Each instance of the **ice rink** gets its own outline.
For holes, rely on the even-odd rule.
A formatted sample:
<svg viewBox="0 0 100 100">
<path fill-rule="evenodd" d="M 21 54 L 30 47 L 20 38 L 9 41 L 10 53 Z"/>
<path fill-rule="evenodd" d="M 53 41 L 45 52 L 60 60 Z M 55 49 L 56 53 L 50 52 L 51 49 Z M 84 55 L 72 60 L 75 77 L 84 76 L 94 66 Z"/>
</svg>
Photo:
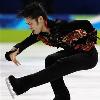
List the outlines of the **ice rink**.
<svg viewBox="0 0 100 100">
<path fill-rule="evenodd" d="M 7 44 L 3 43 L 5 44 L 0 44 L 0 100 L 12 100 L 12 99 L 6 86 L 5 82 L 5 78 L 12 74 L 13 75 L 16 77 L 21 77 L 25 75 L 31 74 L 43 69 L 44 69 L 44 63 L 45 57 L 49 54 L 53 53 L 61 49 L 51 48 L 49 46 L 39 45 L 36 44 L 30 47 L 25 50 L 19 55 L 18 55 L 17 59 L 20 61 L 21 65 L 19 66 L 14 65 L 12 62 L 10 62 L 6 61 L 4 57 L 5 53 L 6 52 L 10 50 L 14 44 Z M 99 53 L 99 60 L 97 65 L 95 68 L 88 70 L 76 72 L 69 75 L 64 76 L 65 83 L 69 90 L 71 95 L 71 100 L 100 100 L 100 46 L 96 46 L 97 49 Z M 29 91 L 22 95 L 15 97 L 15 100 L 53 100 L 54 96 L 52 89 L 49 83 L 30 89 Z"/>
</svg>

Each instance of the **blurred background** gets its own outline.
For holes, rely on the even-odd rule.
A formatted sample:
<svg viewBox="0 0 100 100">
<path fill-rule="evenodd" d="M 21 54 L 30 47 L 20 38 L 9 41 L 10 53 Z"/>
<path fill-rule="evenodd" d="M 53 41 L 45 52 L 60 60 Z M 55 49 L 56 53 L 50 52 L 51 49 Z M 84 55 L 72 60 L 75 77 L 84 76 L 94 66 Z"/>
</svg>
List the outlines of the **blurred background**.
<svg viewBox="0 0 100 100">
<path fill-rule="evenodd" d="M 98 28 L 98 33 L 100 33 L 99 31 L 100 29 L 100 1 L 96 0 L 64 0 L 1 0 L 0 5 L 0 42 L 18 42 L 25 38 L 26 36 L 30 34 L 30 30 L 28 30 L 28 26 L 26 24 L 23 19 L 20 18 L 20 19 L 16 17 L 16 15 L 20 9 L 21 9 L 26 5 L 34 1 L 38 1 L 42 3 L 44 6 L 48 14 L 48 17 L 53 19 L 58 18 L 62 19 L 67 20 L 84 19 L 82 20 L 86 19 L 90 20 L 93 25 L 97 30 Z"/>
<path fill-rule="evenodd" d="M 16 43 L 20 42 L 30 35 L 31 31 L 28 27 L 23 18 L 17 18 L 16 16 L 19 10 L 23 8 L 26 5 L 34 1 L 34 0 L 0 0 L 0 100 L 12 100 L 5 83 L 5 78 L 12 74 L 16 77 L 21 77 L 30 74 L 32 74 L 45 68 L 45 57 L 48 55 L 57 51 L 62 48 L 57 49 L 57 48 L 52 47 L 52 48 L 40 42 L 37 43 L 23 51 L 20 55 L 17 56 L 17 58 L 21 64 L 21 65 L 17 67 L 14 63 L 10 62 L 8 62 L 5 58 L 5 53 L 11 49 Z M 70 21 L 73 20 L 77 20 L 82 19 L 82 20 L 86 19 L 90 21 L 94 27 L 98 30 L 98 35 L 100 38 L 100 0 L 35 0 L 41 2 L 44 6 L 47 11 L 48 15 L 48 18 L 53 19 L 62 19 Z M 100 100 L 100 40 L 98 40 L 96 47 L 98 51 L 99 55 L 98 56 L 98 62 L 95 68 L 89 70 L 76 72 L 69 75 L 64 76 L 65 83 L 69 90 L 71 95 L 71 100 Z M 20 96 L 16 97 L 16 100 L 53 100 L 54 96 L 53 92 L 51 88 L 50 84 L 46 84 L 39 87 L 30 90 L 26 93 Z"/>
</svg>

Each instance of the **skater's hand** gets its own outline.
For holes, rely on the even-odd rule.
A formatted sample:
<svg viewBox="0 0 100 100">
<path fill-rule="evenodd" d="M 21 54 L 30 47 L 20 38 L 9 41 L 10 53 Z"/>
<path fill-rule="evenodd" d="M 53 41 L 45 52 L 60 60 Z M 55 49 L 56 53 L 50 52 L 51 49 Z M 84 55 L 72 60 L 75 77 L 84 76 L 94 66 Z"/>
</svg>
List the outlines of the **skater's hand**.
<svg viewBox="0 0 100 100">
<path fill-rule="evenodd" d="M 17 56 L 19 52 L 19 47 L 16 51 L 10 54 L 11 61 L 15 63 L 17 66 L 20 65 L 21 65 L 17 59 L 16 60 L 16 56 Z"/>
</svg>

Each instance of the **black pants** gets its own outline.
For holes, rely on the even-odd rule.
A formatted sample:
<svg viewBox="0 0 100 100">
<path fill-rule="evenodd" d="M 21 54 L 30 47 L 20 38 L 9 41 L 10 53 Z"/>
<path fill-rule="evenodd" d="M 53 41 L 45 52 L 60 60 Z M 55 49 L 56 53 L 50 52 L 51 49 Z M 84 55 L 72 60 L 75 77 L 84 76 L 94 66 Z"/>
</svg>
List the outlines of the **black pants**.
<svg viewBox="0 0 100 100">
<path fill-rule="evenodd" d="M 78 53 L 70 52 L 71 51 L 62 50 L 48 56 L 47 57 L 45 60 L 45 66 L 46 68 L 38 72 L 37 73 L 22 77 L 23 78 L 19 78 L 23 81 L 21 82 L 24 82 L 24 86 L 28 87 L 29 86 L 30 88 L 34 87 L 50 82 L 52 87 L 55 94 L 56 95 L 60 95 L 65 93 L 68 97 L 68 100 L 70 100 L 69 95 L 68 89 L 67 88 L 64 83 L 63 79 L 63 75 L 64 76 L 77 71 L 90 69 L 96 66 L 98 59 L 98 54 L 95 48 L 90 51 L 91 52 L 86 53 L 82 52 Z"/>
</svg>

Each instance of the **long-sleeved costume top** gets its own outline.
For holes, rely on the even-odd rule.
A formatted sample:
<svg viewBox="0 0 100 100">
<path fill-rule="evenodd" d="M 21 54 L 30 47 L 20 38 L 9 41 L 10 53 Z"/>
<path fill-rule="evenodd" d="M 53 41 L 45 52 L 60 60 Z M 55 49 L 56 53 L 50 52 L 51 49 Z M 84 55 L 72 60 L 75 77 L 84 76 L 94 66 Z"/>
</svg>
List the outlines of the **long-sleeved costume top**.
<svg viewBox="0 0 100 100">
<path fill-rule="evenodd" d="M 42 32 L 37 35 L 33 33 L 23 41 L 19 43 L 14 46 L 15 48 L 19 48 L 20 52 L 29 46 L 35 43 L 40 40 L 44 43 L 48 45 L 53 46 L 59 48 L 57 47 L 61 47 L 65 49 L 71 49 L 75 50 L 78 49 L 79 51 L 82 50 L 82 46 L 83 47 L 88 44 L 88 45 L 92 45 L 96 43 L 97 39 L 96 34 L 97 36 L 97 31 L 93 27 L 89 21 L 85 20 L 77 20 L 70 22 L 58 20 L 52 21 L 53 20 L 48 20 L 48 26 L 50 29 L 50 33 L 44 32 Z"/>
<path fill-rule="evenodd" d="M 94 46 L 95 43 L 96 45 L 97 37 L 97 32 L 90 22 L 87 20 L 76 20 L 69 22 L 62 20 L 58 20 L 52 21 L 54 20 L 49 20 L 47 21 L 48 25 L 49 30 L 50 28 L 50 33 L 45 32 L 41 32 L 38 34 L 30 33 L 32 34 L 23 41 L 19 43 L 14 46 L 16 49 L 19 48 L 19 53 L 20 53 L 25 49 L 31 45 L 41 40 L 42 41 L 47 45 L 48 45 L 59 48 L 60 47 L 70 51 L 76 51 L 80 52 L 81 51 L 86 51 L 84 52 L 91 50 Z"/>
</svg>

